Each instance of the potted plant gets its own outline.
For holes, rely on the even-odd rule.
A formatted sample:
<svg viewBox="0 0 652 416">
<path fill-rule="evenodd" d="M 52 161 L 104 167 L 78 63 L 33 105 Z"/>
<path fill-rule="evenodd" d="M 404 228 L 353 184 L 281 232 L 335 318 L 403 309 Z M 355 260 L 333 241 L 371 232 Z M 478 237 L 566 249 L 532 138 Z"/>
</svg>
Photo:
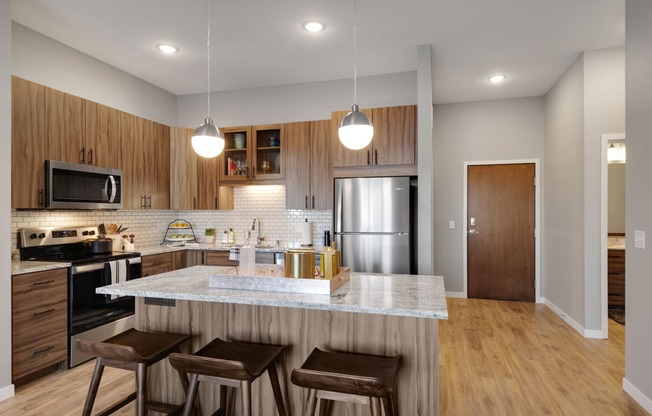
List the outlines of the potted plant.
<svg viewBox="0 0 652 416">
<path fill-rule="evenodd" d="M 207 244 L 211 244 L 214 242 L 215 236 L 215 229 L 213 228 L 208 228 L 206 229 L 205 230 L 205 241 Z"/>
</svg>

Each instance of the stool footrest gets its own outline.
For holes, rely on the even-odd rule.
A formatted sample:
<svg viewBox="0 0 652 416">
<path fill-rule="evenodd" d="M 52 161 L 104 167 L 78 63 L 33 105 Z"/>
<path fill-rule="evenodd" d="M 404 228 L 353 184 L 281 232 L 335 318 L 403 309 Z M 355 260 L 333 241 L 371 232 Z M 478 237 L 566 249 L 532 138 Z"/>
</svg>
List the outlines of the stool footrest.
<svg viewBox="0 0 652 416">
<path fill-rule="evenodd" d="M 135 391 L 118 402 L 117 402 L 110 407 L 99 413 L 95 416 L 106 416 L 111 414 L 115 412 L 129 403 L 135 400 L 137 395 L 136 392 Z"/>
</svg>

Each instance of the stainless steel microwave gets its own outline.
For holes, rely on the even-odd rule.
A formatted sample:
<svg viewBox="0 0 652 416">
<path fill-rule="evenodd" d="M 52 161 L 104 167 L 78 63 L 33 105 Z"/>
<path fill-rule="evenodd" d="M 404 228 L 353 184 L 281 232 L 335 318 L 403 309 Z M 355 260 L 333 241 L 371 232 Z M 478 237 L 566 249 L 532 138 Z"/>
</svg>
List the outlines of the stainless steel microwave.
<svg viewBox="0 0 652 416">
<path fill-rule="evenodd" d="M 46 177 L 45 185 L 46 209 L 122 209 L 122 171 L 118 169 L 105 168 L 89 165 L 46 160 L 45 173 Z"/>
</svg>

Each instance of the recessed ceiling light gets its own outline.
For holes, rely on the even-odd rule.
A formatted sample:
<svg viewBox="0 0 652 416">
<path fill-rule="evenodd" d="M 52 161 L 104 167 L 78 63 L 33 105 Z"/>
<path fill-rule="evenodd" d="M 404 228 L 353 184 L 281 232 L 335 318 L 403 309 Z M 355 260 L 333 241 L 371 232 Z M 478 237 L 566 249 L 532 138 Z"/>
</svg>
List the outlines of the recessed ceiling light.
<svg viewBox="0 0 652 416">
<path fill-rule="evenodd" d="M 177 53 L 179 49 L 177 47 L 167 44 L 157 44 L 157 49 L 161 52 L 165 54 L 172 54 Z"/>
<path fill-rule="evenodd" d="M 496 75 L 491 76 L 487 79 L 492 83 L 496 83 L 494 84 L 500 83 L 506 80 L 507 78 L 507 76 L 502 74 L 498 74 Z"/>
<path fill-rule="evenodd" d="M 306 31 L 311 32 L 320 32 L 324 30 L 325 28 L 325 24 L 319 21 L 308 21 L 304 23 L 303 22 L 302 26 Z"/>
</svg>

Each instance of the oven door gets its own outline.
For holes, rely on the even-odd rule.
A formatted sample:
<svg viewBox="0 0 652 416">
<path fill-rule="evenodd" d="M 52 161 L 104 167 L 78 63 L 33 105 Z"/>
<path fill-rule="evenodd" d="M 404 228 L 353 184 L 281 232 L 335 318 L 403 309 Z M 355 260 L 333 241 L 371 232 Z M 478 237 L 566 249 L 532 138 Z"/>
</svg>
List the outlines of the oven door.
<svg viewBox="0 0 652 416">
<path fill-rule="evenodd" d="M 51 209 L 122 209 L 121 194 L 121 189 L 122 170 L 112 169 L 80 164 L 46 160 L 46 208 Z"/>
<path fill-rule="evenodd" d="M 74 349 L 74 340 L 80 338 L 101 341 L 134 327 L 134 317 L 135 303 L 133 297 L 119 297 L 94 293 L 98 287 L 110 285 L 115 278 L 116 272 L 119 268 L 117 262 L 107 262 L 73 266 L 69 270 L 69 321 L 68 325 L 69 333 L 69 367 L 73 367 L 93 357 L 82 354 Z M 141 277 L 141 258 L 125 259 L 125 270 L 127 275 L 125 281 Z"/>
</svg>

